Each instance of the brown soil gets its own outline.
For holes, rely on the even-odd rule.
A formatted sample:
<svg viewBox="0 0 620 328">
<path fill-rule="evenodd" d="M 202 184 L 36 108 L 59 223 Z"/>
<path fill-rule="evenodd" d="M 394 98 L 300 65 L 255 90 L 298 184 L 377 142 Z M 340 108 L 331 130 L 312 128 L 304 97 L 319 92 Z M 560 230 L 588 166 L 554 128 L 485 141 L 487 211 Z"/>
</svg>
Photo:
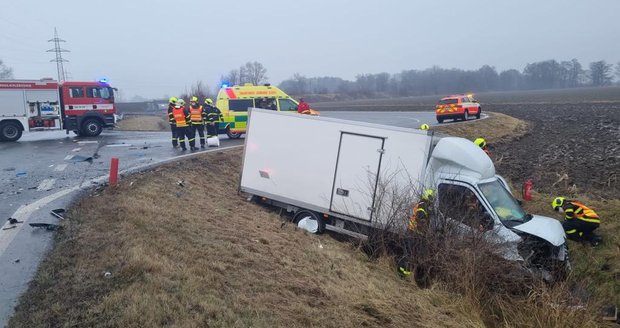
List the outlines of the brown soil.
<svg viewBox="0 0 620 328">
<path fill-rule="evenodd" d="M 502 160 L 497 162 L 497 170 L 519 184 L 531 177 L 537 190 L 547 193 L 556 192 L 568 195 L 582 194 L 586 193 L 593 196 L 618 199 L 620 194 L 620 103 L 607 104 L 559 105 L 516 105 L 486 106 L 490 110 L 504 113 L 529 122 L 529 131 L 521 139 L 513 143 L 495 143 L 494 155 Z"/>
</svg>

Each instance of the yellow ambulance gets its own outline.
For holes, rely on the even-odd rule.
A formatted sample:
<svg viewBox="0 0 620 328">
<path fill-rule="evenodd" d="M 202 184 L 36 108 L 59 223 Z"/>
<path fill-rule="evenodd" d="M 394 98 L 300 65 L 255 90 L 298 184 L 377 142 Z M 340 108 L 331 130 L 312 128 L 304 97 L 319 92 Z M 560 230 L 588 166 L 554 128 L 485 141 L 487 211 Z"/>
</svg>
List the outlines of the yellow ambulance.
<svg viewBox="0 0 620 328">
<path fill-rule="evenodd" d="M 241 137 L 246 131 L 248 116 L 248 108 L 260 108 L 280 111 L 297 112 L 298 102 L 276 87 L 268 84 L 262 85 L 254 85 L 251 83 L 246 83 L 242 86 L 236 85 L 231 87 L 223 86 L 218 93 L 215 106 L 222 112 L 223 118 L 223 122 L 219 122 L 219 131 L 228 135 L 229 138 L 234 139 Z M 320 113 L 316 111 L 312 111 L 312 115 L 319 115 Z"/>
</svg>

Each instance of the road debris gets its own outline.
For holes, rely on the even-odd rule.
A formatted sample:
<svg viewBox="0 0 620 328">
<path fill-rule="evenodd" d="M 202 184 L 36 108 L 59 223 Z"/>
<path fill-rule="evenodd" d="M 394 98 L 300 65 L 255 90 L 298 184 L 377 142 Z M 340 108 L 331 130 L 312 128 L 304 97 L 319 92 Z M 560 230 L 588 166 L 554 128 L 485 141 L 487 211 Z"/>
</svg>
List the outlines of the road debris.
<svg viewBox="0 0 620 328">
<path fill-rule="evenodd" d="M 10 222 L 8 223 L 14 225 L 19 223 L 23 223 L 23 221 L 20 221 L 14 218 L 10 218 L 6 221 Z"/>
<path fill-rule="evenodd" d="M 111 276 L 111 272 L 105 272 L 104 275 L 105 278 L 110 278 Z"/>
<path fill-rule="evenodd" d="M 26 177 L 27 175 L 27 171 L 23 170 L 24 171 L 17 171 L 16 173 L 16 177 Z"/>
<path fill-rule="evenodd" d="M 50 214 L 55 217 L 62 220 L 63 219 L 65 219 L 64 215 L 66 212 L 66 210 L 62 208 L 57 208 L 59 209 L 55 209 L 51 210 Z"/>
<path fill-rule="evenodd" d="M 13 226 L 6 227 L 1 230 L 8 230 L 16 228 L 18 226 L 13 225 Z"/>
<path fill-rule="evenodd" d="M 55 231 L 61 228 L 60 227 L 60 226 L 55 224 L 45 223 L 31 223 L 29 224 L 31 227 L 38 228 L 44 228 L 49 231 Z"/>
<path fill-rule="evenodd" d="M 178 180 L 177 183 L 177 185 L 181 187 L 185 187 L 185 181 L 183 180 Z"/>
</svg>

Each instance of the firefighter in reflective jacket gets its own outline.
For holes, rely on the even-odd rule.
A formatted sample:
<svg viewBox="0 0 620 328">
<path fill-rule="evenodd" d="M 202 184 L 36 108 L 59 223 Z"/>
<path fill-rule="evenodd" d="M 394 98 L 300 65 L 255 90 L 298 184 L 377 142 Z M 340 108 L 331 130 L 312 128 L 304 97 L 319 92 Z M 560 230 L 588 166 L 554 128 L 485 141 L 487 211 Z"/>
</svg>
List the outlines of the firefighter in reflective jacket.
<svg viewBox="0 0 620 328">
<path fill-rule="evenodd" d="M 411 258 L 420 251 L 420 237 L 425 232 L 428 227 L 428 222 L 433 206 L 434 194 L 432 189 L 426 189 L 423 193 L 421 199 L 414 207 L 409 220 L 404 246 L 404 252 L 403 256 L 399 262 L 399 273 L 406 277 L 411 275 Z"/>
<path fill-rule="evenodd" d="M 173 148 L 177 148 L 178 146 L 178 140 L 176 128 L 176 123 L 173 114 L 173 110 L 175 105 L 178 100 L 176 97 L 171 97 L 169 100 L 168 110 L 167 110 L 169 121 L 169 123 L 172 135 L 172 142 Z"/>
<path fill-rule="evenodd" d="M 196 132 L 198 132 L 200 139 L 200 144 L 201 148 L 205 148 L 205 136 L 204 132 L 205 128 L 206 112 L 203 108 L 199 103 L 197 97 L 193 96 L 191 99 L 189 109 L 191 121 L 191 125 L 189 128 L 189 142 L 191 151 L 199 149 L 195 145 Z"/>
<path fill-rule="evenodd" d="M 220 121 L 222 121 L 222 113 L 218 108 L 213 105 L 212 99 L 208 98 L 205 101 L 206 123 L 207 125 L 207 138 L 213 137 L 218 135 L 218 126 Z"/>
<path fill-rule="evenodd" d="M 183 151 L 187 150 L 185 142 L 186 136 L 188 133 L 188 129 L 191 122 L 190 113 L 185 107 L 185 102 L 183 99 L 179 99 L 176 103 L 172 113 L 175 121 L 178 141 Z"/>
<path fill-rule="evenodd" d="M 490 151 L 487 143 L 485 139 L 483 138 L 478 138 L 474 140 L 474 144 L 475 144 L 481 148 L 488 156 L 491 156 L 491 152 Z"/>
<path fill-rule="evenodd" d="M 569 239 L 577 241 L 590 241 L 595 247 L 601 241 L 599 236 L 596 235 L 592 232 L 600 226 L 600 219 L 597 213 L 583 204 L 576 200 L 569 200 L 564 197 L 556 197 L 552 202 L 552 208 L 556 211 L 564 213 L 565 220 L 562 224 L 566 234 Z"/>
</svg>

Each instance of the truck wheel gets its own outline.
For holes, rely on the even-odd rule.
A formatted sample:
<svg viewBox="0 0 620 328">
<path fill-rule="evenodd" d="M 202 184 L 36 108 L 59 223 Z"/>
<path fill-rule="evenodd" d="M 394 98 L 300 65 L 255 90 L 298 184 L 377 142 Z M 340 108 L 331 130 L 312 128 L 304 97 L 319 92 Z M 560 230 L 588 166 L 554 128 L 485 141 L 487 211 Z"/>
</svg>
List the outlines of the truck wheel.
<svg viewBox="0 0 620 328">
<path fill-rule="evenodd" d="M 83 122 L 81 129 L 80 134 L 87 137 L 95 137 L 101 134 L 103 127 L 101 123 L 98 119 L 88 119 Z"/>
<path fill-rule="evenodd" d="M 439 117 L 437 117 L 438 124 L 439 123 L 443 123 L 444 119 Z"/>
<path fill-rule="evenodd" d="M 466 121 L 470 119 L 469 113 L 468 110 L 466 110 L 463 116 L 463 120 Z"/>
<path fill-rule="evenodd" d="M 0 125 L 0 140 L 5 141 L 9 141 L 13 142 L 16 141 L 21 138 L 22 134 L 22 130 L 18 124 L 13 122 L 7 122 Z"/>
<path fill-rule="evenodd" d="M 317 214 L 311 211 L 303 210 L 296 213 L 293 219 L 294 223 L 296 224 L 298 228 L 302 229 L 314 234 L 319 234 L 323 232 L 325 228 L 325 224 Z"/>
<path fill-rule="evenodd" d="M 476 119 L 480 119 L 481 115 L 481 106 L 478 110 L 477 114 L 475 115 Z"/>
<path fill-rule="evenodd" d="M 231 132 L 229 127 L 226 132 L 227 136 L 231 139 L 236 139 L 240 138 L 242 134 L 241 133 Z"/>
</svg>

